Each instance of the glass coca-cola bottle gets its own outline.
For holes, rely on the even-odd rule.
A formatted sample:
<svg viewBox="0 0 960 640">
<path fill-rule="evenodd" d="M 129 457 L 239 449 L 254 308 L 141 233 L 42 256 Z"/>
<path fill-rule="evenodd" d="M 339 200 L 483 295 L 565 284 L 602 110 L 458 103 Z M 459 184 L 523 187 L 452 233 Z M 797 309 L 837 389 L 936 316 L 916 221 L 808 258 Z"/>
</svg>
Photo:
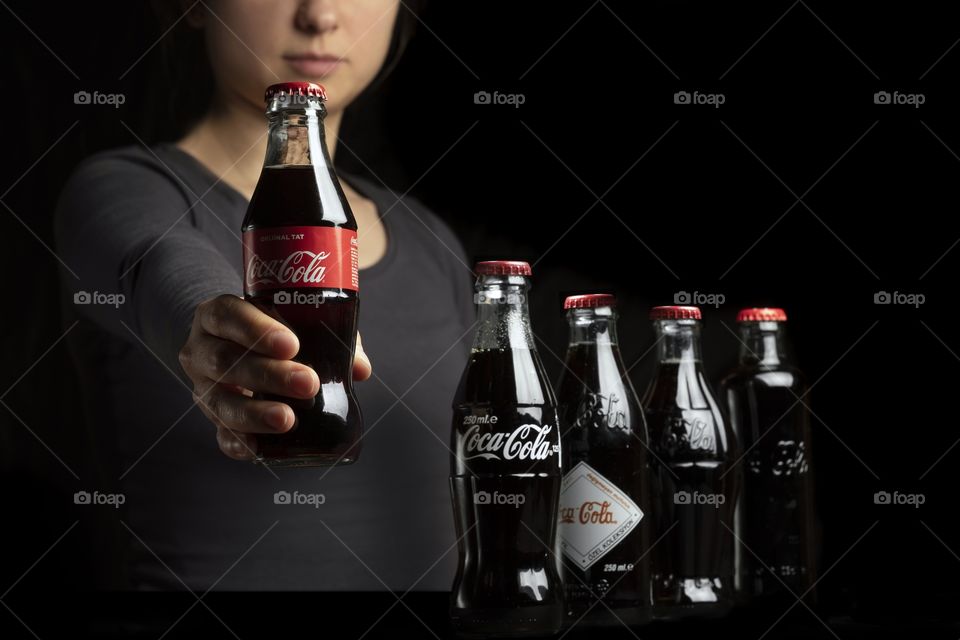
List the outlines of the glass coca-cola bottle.
<svg viewBox="0 0 960 640">
<path fill-rule="evenodd" d="M 560 537 L 564 560 L 568 623 L 582 626 L 640 625 L 651 618 L 649 546 L 652 519 L 651 486 L 647 452 L 648 436 L 644 414 L 621 359 L 617 335 L 615 297 L 606 293 L 568 296 L 563 304 L 570 330 L 564 368 L 557 386 L 562 443 L 564 476 L 560 500 Z"/>
<path fill-rule="evenodd" d="M 288 82 L 270 86 L 266 91 L 269 136 L 263 169 L 243 222 L 244 298 L 294 331 L 301 346 L 294 359 L 315 369 L 320 381 L 320 392 L 309 401 L 259 393 L 256 397 L 288 403 L 294 411 L 295 423 L 285 434 L 256 434 L 258 461 L 272 466 L 293 467 L 347 464 L 356 461 L 360 453 L 362 424 L 360 408 L 353 391 L 352 365 L 356 342 L 359 299 L 357 224 L 334 171 L 326 146 L 323 126 L 325 93 L 322 86 L 306 82 Z"/>
<path fill-rule="evenodd" d="M 658 362 L 643 401 L 647 414 L 656 496 L 654 545 L 650 553 L 655 618 L 712 617 L 726 614 L 733 605 L 733 557 L 735 546 L 733 514 L 739 486 L 735 437 L 704 375 L 700 344 L 700 309 L 688 306 L 668 306 L 652 308 L 651 315 L 657 338 Z"/>
<path fill-rule="evenodd" d="M 785 333 L 786 313 L 780 308 L 751 308 L 741 310 L 738 315 L 740 346 L 739 363 L 720 383 L 721 400 L 726 405 L 732 426 L 746 454 L 743 461 L 743 493 L 740 501 L 737 534 L 745 548 L 738 556 L 738 598 L 741 602 L 770 603 L 775 600 L 792 603 L 804 593 L 808 602 L 814 601 L 815 591 L 808 592 L 816 578 L 814 489 L 811 461 L 809 397 L 805 377 L 791 362 Z"/>
<path fill-rule="evenodd" d="M 526 262 L 492 261 L 476 263 L 476 301 L 478 321 L 473 347 L 453 402 L 450 481 L 459 551 L 459 564 L 452 591 L 450 613 L 457 633 L 478 637 L 548 635 L 560 629 L 563 619 L 563 594 L 556 537 L 558 503 L 561 481 L 561 449 L 555 396 L 536 350 L 527 305 L 531 268 Z"/>
</svg>

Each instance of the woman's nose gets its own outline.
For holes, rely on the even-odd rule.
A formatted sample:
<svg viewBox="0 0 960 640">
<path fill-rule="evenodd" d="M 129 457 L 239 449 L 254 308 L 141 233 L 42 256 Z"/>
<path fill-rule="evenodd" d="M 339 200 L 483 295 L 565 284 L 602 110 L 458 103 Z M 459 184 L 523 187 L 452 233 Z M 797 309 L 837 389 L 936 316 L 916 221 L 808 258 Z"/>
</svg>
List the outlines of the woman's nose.
<svg viewBox="0 0 960 640">
<path fill-rule="evenodd" d="M 336 30 L 338 26 L 334 0 L 302 0 L 298 8 L 296 19 L 296 28 L 309 33 L 324 33 Z"/>
</svg>

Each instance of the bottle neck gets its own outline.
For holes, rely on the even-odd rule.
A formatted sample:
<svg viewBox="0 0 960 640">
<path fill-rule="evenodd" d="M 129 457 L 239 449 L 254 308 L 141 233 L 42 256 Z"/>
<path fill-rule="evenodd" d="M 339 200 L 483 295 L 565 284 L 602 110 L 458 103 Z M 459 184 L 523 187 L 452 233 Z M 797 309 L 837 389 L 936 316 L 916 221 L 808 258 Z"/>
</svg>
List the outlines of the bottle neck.
<svg viewBox="0 0 960 640">
<path fill-rule="evenodd" d="M 278 100 L 271 102 L 267 112 L 269 122 L 267 149 L 260 181 L 252 199 L 256 199 L 262 188 L 273 204 L 277 203 L 277 197 L 290 198 L 290 192 L 295 191 L 304 198 L 309 189 L 309 197 L 319 203 L 319 220 L 355 230 L 356 222 L 335 172 L 326 144 L 323 120 L 326 112 L 321 101 L 314 98 L 307 98 L 296 107 L 278 106 Z M 282 182 L 274 182 L 282 174 L 296 173 L 297 190 L 292 190 Z M 301 215 L 297 204 L 286 213 L 295 217 Z M 284 194 L 273 193 L 279 191 L 289 192 Z M 272 189 L 265 187 L 268 182 Z"/>
<path fill-rule="evenodd" d="M 528 302 L 529 280 L 523 276 L 491 276 L 485 275 L 479 277 L 476 283 L 474 300 L 477 306 L 478 320 L 478 328 L 474 342 L 474 350 L 507 349 L 535 349 L 529 317 Z"/>
<path fill-rule="evenodd" d="M 715 409 L 715 404 L 703 368 L 701 349 L 701 326 L 700 321 L 692 319 L 682 320 L 656 320 L 654 324 L 657 336 L 659 357 L 647 395 L 646 401 L 653 411 L 660 411 L 667 407 L 671 411 L 676 408 L 685 409 Z"/>
<path fill-rule="evenodd" d="M 612 307 L 596 307 L 598 308 L 571 309 L 566 312 L 569 326 L 569 345 L 584 344 L 595 344 L 599 346 L 603 345 L 616 347 L 618 343 L 616 325 L 616 313 Z"/>
<path fill-rule="evenodd" d="M 739 357 L 741 363 L 751 365 L 774 366 L 787 362 L 784 328 L 780 322 L 745 322 L 740 324 L 740 337 L 741 343 Z"/>
<path fill-rule="evenodd" d="M 584 376 L 581 382 L 587 385 L 597 385 L 591 389 L 594 393 L 613 394 L 622 399 L 627 393 L 623 384 L 629 384 L 619 350 L 616 325 L 617 315 L 613 307 L 596 307 L 598 308 L 572 309 L 567 311 L 569 330 L 569 340 L 566 359 L 567 371 L 579 371 L 577 375 Z"/>
<path fill-rule="evenodd" d="M 269 127 L 267 149 L 263 166 L 268 167 L 298 165 L 312 165 L 319 168 L 328 169 L 332 164 L 326 145 L 323 121 L 325 110 L 320 102 L 316 102 L 299 109 L 272 109 L 268 111 Z"/>
<path fill-rule="evenodd" d="M 571 420 L 570 427 L 605 427 L 603 433 L 619 432 L 629 438 L 629 434 L 642 438 L 641 443 L 646 442 L 646 428 L 644 417 L 620 354 L 616 329 L 617 313 L 612 306 L 581 309 L 571 309 L 566 312 L 570 338 L 559 388 L 563 394 L 562 398 L 564 414 Z M 624 440 L 607 440 L 607 436 L 597 434 L 596 447 L 624 446 Z"/>
<path fill-rule="evenodd" d="M 655 320 L 654 325 L 658 346 L 658 360 L 659 364 L 670 363 L 687 363 L 700 365 L 702 361 L 700 343 L 700 324 L 698 320 L 687 319 L 685 320 Z"/>
</svg>

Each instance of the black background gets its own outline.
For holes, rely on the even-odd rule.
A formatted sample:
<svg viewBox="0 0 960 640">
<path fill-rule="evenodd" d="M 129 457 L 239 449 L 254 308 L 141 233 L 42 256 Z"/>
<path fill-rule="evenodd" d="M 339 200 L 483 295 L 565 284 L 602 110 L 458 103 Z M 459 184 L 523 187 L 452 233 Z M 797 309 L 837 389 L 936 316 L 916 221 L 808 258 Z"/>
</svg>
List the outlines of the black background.
<svg viewBox="0 0 960 640">
<path fill-rule="evenodd" d="M 956 485 L 960 429 L 950 404 L 960 371 L 960 342 L 952 315 L 960 231 L 957 219 L 960 140 L 957 123 L 960 24 L 951 19 L 949 3 L 775 2 L 750 4 L 655 2 L 432 2 L 404 59 L 382 90 L 349 112 L 337 164 L 417 196 L 450 222 L 472 258 L 510 257 L 534 262 L 533 325 L 552 380 L 558 376 L 566 333 L 559 307 L 565 292 L 608 289 L 620 295 L 622 349 L 638 391 L 646 387 L 652 366 L 648 307 L 672 303 L 676 291 L 724 294 L 725 305 L 704 308 L 706 366 L 714 383 L 737 358 L 733 316 L 742 305 L 777 305 L 786 308 L 798 363 L 816 385 L 812 393 L 815 469 L 824 539 L 821 613 L 828 620 L 951 628 L 960 598 Z M 2 230 L 5 270 L 0 450 L 5 557 L 0 566 L 0 619 L 25 634 L 13 611 L 32 627 L 50 624 L 36 590 L 84 588 L 91 541 L 73 531 L 54 544 L 76 519 L 68 507 L 77 483 L 56 457 L 87 478 L 97 473 L 75 419 L 80 401 L 63 344 L 53 346 L 62 332 L 56 306 L 56 260 L 42 245 L 51 243 L 51 210 L 64 179 L 79 160 L 97 150 L 136 142 L 122 122 L 147 137 L 140 100 L 151 80 L 148 62 L 116 80 L 160 34 L 145 8 L 119 2 L 63 4 L 18 2 L 0 7 L 0 37 L 4 43 Z M 125 93 L 123 108 L 73 104 L 75 90 Z M 919 508 L 873 504 L 879 490 L 924 493 L 927 502 Z M 873 304 L 877 291 L 924 294 L 922 307 Z M 724 94 L 722 107 L 674 104 L 676 91 Z M 921 107 L 873 103 L 875 91 L 924 94 Z M 474 103 L 477 91 L 523 94 L 522 107 Z M 831 635 L 814 621 L 811 635 Z"/>
</svg>

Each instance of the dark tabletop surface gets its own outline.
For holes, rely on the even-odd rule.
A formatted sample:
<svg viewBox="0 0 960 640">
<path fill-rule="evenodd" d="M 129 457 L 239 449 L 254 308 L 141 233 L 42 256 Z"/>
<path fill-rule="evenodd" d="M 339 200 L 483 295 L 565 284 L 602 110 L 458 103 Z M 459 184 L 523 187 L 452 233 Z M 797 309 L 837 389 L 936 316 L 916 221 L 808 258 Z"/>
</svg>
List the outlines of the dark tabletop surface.
<svg viewBox="0 0 960 640">
<path fill-rule="evenodd" d="M 70 593 L 52 591 L 42 597 L 36 592 L 19 596 L 12 592 L 0 604 L 0 636 L 5 640 L 20 638 L 98 637 L 103 638 L 201 638 L 205 640 L 291 637 L 352 639 L 369 638 L 455 638 L 447 617 L 448 594 L 419 592 L 406 594 L 374 593 L 235 593 L 213 592 L 207 594 L 171 593 Z M 839 638 L 845 640 L 864 638 L 959 638 L 960 630 L 956 609 L 943 604 L 938 613 L 907 607 L 886 606 L 870 610 L 832 611 L 816 608 L 814 614 L 798 605 L 783 616 L 785 607 L 736 611 L 725 619 L 708 621 L 658 622 L 632 629 L 620 625 L 603 631 L 574 627 L 554 636 L 575 639 L 596 637 L 626 639 L 734 638 L 752 640 Z"/>
</svg>

